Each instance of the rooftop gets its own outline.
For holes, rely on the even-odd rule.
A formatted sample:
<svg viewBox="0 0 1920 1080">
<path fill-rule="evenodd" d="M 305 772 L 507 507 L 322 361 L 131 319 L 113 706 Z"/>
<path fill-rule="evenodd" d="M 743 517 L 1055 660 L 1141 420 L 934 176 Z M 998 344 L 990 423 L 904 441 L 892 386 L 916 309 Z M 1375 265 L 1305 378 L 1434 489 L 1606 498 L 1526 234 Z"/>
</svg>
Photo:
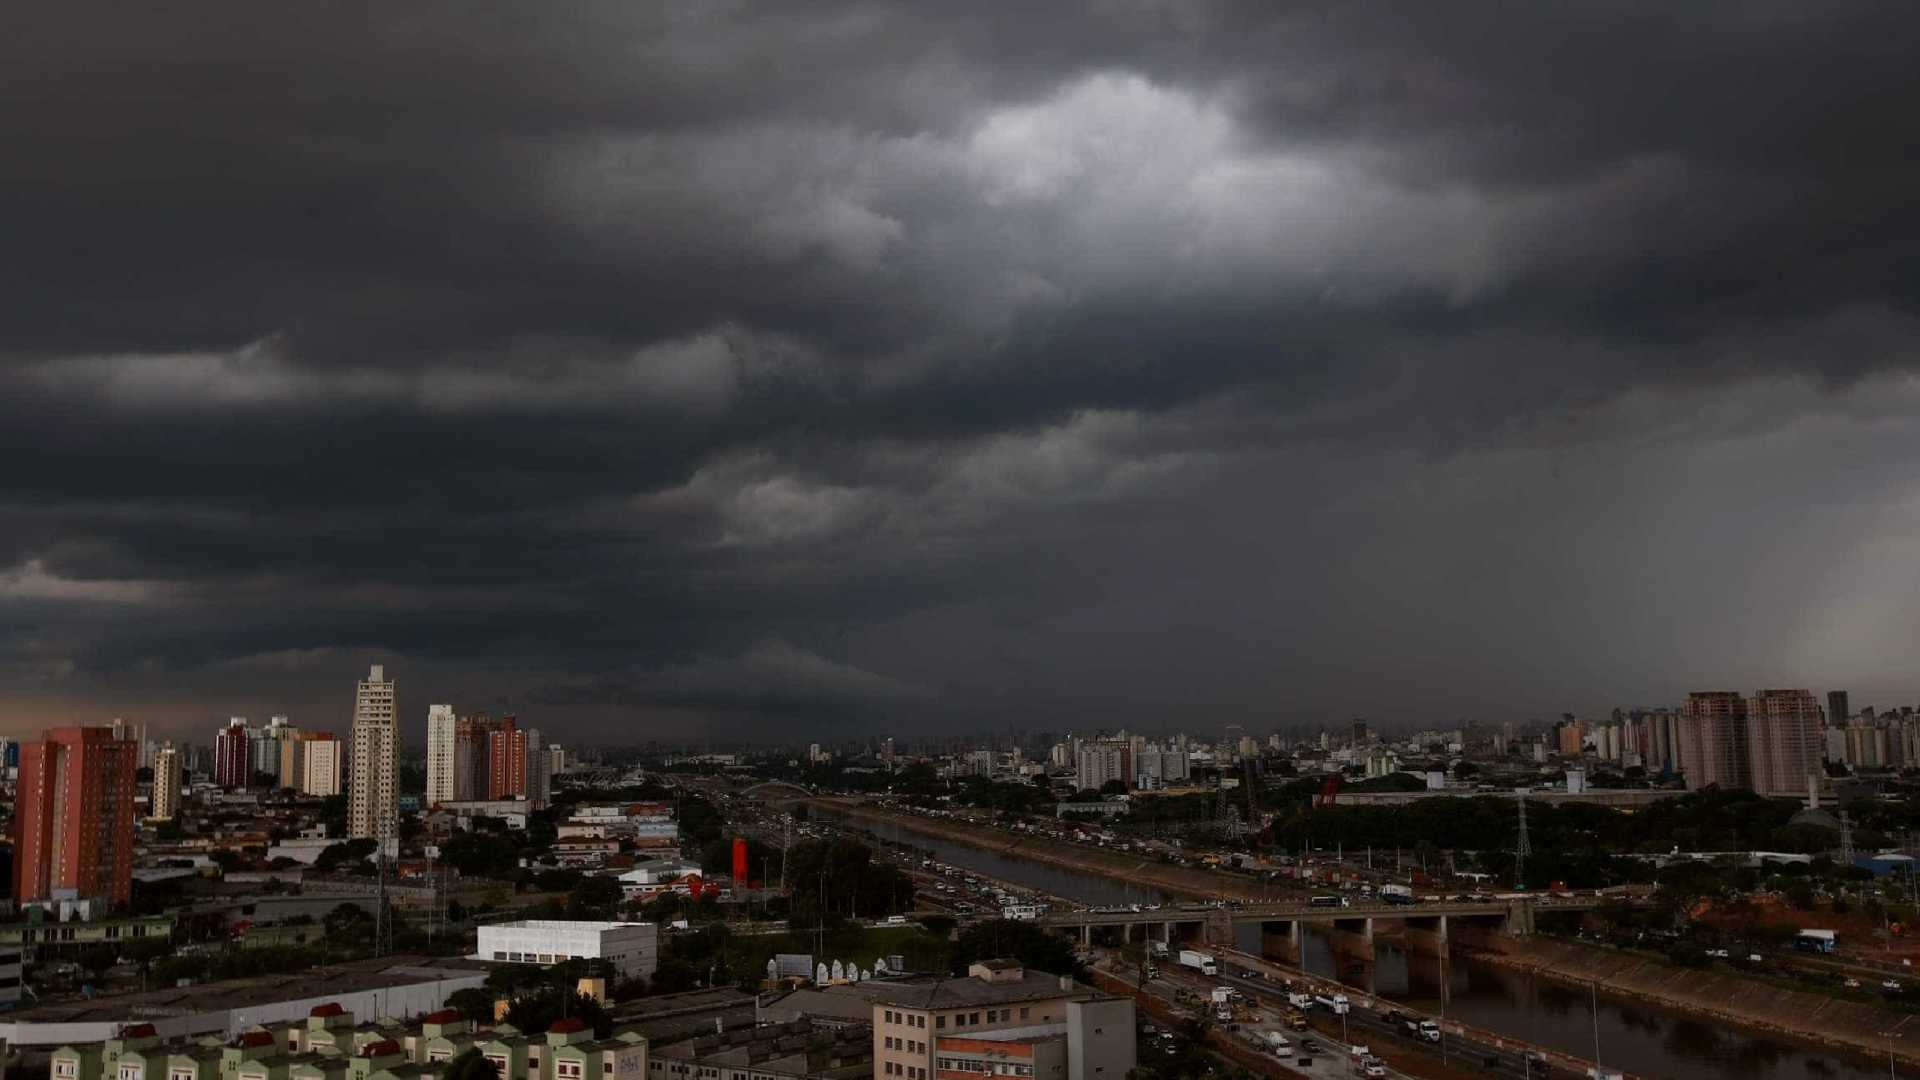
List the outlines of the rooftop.
<svg viewBox="0 0 1920 1080">
<path fill-rule="evenodd" d="M 213 982 L 195 986 L 104 996 L 89 1000 L 43 1005 L 6 1014 L 7 1022 L 58 1023 L 97 1022 L 175 1016 L 260 1005 L 269 1002 L 377 990 L 476 974 L 485 970 L 483 966 L 451 958 L 418 956 L 389 956 L 325 966 L 294 973 L 273 974 Z"/>
<path fill-rule="evenodd" d="M 870 1002 L 919 1009 L 944 1009 L 983 1005 L 994 1005 L 1068 997 L 1083 998 L 1096 996 L 1094 990 L 1066 982 L 1060 977 L 1036 971 L 1024 971 L 1019 978 L 1001 977 L 991 982 L 981 978 L 920 974 L 874 979 L 827 988 L 826 992 L 857 995 Z"/>
</svg>

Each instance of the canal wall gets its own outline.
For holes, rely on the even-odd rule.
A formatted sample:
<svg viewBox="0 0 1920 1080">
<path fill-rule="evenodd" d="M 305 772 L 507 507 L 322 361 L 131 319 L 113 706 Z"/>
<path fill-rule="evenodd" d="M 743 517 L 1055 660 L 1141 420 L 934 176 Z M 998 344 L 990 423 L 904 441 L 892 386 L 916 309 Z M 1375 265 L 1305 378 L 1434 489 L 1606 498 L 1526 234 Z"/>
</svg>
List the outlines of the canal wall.
<svg viewBox="0 0 1920 1080">
<path fill-rule="evenodd" d="M 1109 849 L 1058 842 L 1050 838 L 1019 836 L 975 825 L 897 814 L 853 803 L 819 799 L 797 800 L 825 813 L 842 815 L 850 820 L 878 822 L 1007 855 L 1154 888 L 1173 897 L 1210 900 L 1223 899 L 1254 902 L 1287 898 L 1298 894 L 1281 887 L 1264 884 L 1233 873 L 1178 866 Z"/>
<path fill-rule="evenodd" d="M 1735 975 L 1681 967 L 1642 956 L 1540 938 L 1514 939 L 1489 935 L 1475 942 L 1474 953 L 1482 960 L 1572 986 L 1596 984 L 1608 995 L 1646 1001 L 1667 1009 L 1884 1060 L 1888 1052 L 1888 1032 L 1894 1033 L 1892 1053 L 1909 1064 L 1920 1063 L 1920 1019 L 1907 1013 L 1805 991 L 1790 989 Z"/>
</svg>

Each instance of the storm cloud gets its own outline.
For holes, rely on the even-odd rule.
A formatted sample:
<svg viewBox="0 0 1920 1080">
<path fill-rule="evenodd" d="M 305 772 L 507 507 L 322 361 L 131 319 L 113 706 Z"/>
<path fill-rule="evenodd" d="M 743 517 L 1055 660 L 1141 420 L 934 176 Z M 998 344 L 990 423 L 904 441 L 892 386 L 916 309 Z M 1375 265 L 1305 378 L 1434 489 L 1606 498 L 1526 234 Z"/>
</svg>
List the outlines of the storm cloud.
<svg viewBox="0 0 1920 1080">
<path fill-rule="evenodd" d="M 1291 726 L 1365 714 L 1386 725 L 1510 719 L 1671 700 L 1691 687 L 1847 687 L 1858 703 L 1912 700 L 1905 645 L 1920 627 L 1916 286 L 1920 228 L 1920 16 L 1889 4 L 1244 4 L 1113 2 L 1072 5 L 699 4 L 206 6 L 42 6 L 0 40 L 0 724 L 125 714 L 186 730 L 233 711 L 339 724 L 361 665 L 387 663 L 413 716 L 429 700 L 522 709 L 569 738 L 1089 727 Z"/>
</svg>

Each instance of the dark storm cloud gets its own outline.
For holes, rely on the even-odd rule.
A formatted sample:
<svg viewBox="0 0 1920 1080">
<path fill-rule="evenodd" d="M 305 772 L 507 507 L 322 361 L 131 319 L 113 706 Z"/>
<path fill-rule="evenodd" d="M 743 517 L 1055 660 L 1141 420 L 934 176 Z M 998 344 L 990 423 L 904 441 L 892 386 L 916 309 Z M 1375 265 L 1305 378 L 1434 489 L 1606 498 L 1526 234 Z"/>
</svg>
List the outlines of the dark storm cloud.
<svg viewBox="0 0 1920 1080">
<path fill-rule="evenodd" d="M 1109 3 L 1035 11 L 1032 5 L 340 5 L 304 14 L 253 6 L 41 10 L 0 40 L 0 286 L 0 663 L 31 701 L 204 701 L 212 686 L 322 701 L 368 656 L 412 666 L 434 695 L 753 717 L 1178 722 L 1356 708 L 1384 669 L 1423 673 L 1442 697 L 1380 702 L 1424 719 L 1498 698 L 1540 709 L 1706 680 L 1829 677 L 1807 624 L 1878 588 L 1865 568 L 1899 561 L 1856 540 L 1906 521 L 1904 403 L 1913 364 L 1917 18 L 1891 5 L 1313 5 Z M 1663 629 L 1783 565 L 1811 585 L 1799 623 L 1705 633 L 1748 659 Z M 1751 507 L 1813 501 L 1853 533 L 1724 532 Z M 1699 548 L 1743 553 L 1710 575 L 1676 573 Z M 1766 469 L 1780 490 L 1740 491 L 1745 468 Z M 1857 569 L 1841 581 L 1805 569 L 1840 556 Z"/>
</svg>

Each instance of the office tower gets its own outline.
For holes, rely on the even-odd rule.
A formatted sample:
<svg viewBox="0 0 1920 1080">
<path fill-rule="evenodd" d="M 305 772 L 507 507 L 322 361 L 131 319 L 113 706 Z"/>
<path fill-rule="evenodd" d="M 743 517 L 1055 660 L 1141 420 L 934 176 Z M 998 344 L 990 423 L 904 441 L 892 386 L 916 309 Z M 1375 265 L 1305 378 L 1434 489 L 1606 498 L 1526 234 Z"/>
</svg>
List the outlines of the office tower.
<svg viewBox="0 0 1920 1080">
<path fill-rule="evenodd" d="M 459 720 L 450 704 L 435 704 L 429 706 L 427 725 L 426 789 L 424 795 L 424 805 L 431 807 L 455 801 L 458 786 L 455 767 L 457 753 Z"/>
<path fill-rule="evenodd" d="M 1827 698 L 1827 722 L 1834 725 L 1844 725 L 1850 717 L 1849 692 L 1842 690 L 1828 691 Z"/>
<path fill-rule="evenodd" d="M 313 797 L 330 797 L 341 793 L 341 770 L 344 745 L 329 732 L 318 732 L 304 746 L 302 755 L 301 794 Z"/>
<path fill-rule="evenodd" d="M 398 794 L 397 762 L 401 743 L 395 712 L 395 683 L 385 678 L 383 665 L 372 665 L 369 677 L 358 684 L 352 726 L 351 773 L 349 779 L 349 838 L 392 839 L 396 834 Z"/>
<path fill-rule="evenodd" d="M 1815 696 L 1805 689 L 1787 690 L 1759 690 L 1747 703 L 1747 751 L 1752 789 L 1761 795 L 1799 797 L 1806 793 L 1808 775 L 1818 772 L 1822 755 L 1821 736 L 1822 712 Z"/>
<path fill-rule="evenodd" d="M 152 780 L 150 804 L 150 818 L 158 820 L 170 820 L 177 816 L 181 797 L 182 783 L 179 754 L 168 741 L 152 754 Z"/>
<path fill-rule="evenodd" d="M 1747 700 L 1738 693 L 1732 691 L 1690 692 L 1682 711 L 1677 740 L 1678 765 L 1689 791 L 1714 785 L 1727 789 L 1748 787 L 1751 781 L 1748 761 Z"/>
<path fill-rule="evenodd" d="M 71 727 L 46 730 L 42 741 L 23 745 L 15 803 L 14 899 L 17 904 L 52 899 L 59 893 L 81 898 L 104 897 L 116 906 L 130 901 L 133 854 L 133 827 L 138 747 L 134 742 L 115 738 L 110 727 Z"/>
<path fill-rule="evenodd" d="M 218 786 L 230 789 L 247 787 L 251 781 L 249 732 L 245 718 L 235 717 L 230 719 L 228 726 L 217 733 L 215 740 L 214 781 Z"/>
<path fill-rule="evenodd" d="M 1363 718 L 1356 718 L 1351 721 L 1350 728 L 1350 737 L 1352 745 L 1359 746 L 1369 741 L 1370 737 L 1368 722 Z"/>
</svg>

